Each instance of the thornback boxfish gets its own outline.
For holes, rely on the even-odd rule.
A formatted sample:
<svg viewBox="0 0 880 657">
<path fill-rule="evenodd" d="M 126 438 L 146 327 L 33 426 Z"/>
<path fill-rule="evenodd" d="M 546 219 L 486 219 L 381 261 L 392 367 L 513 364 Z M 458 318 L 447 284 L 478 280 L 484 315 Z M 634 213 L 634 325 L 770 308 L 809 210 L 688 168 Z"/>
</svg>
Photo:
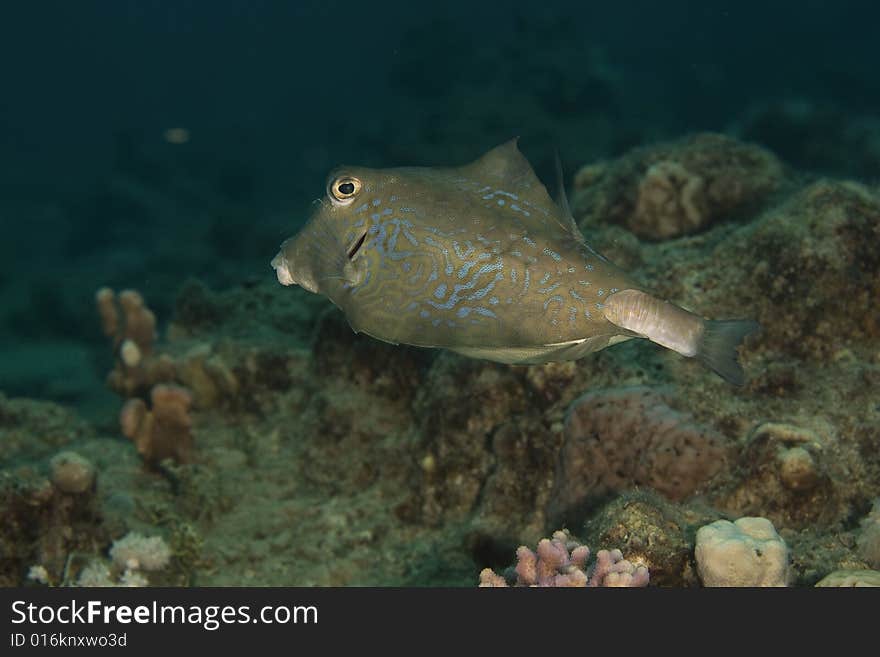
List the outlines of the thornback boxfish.
<svg viewBox="0 0 880 657">
<path fill-rule="evenodd" d="M 575 223 L 562 189 L 556 204 L 513 140 L 493 149 L 469 165 L 447 168 L 416 167 L 383 169 L 340 167 L 329 176 L 325 193 L 312 217 L 297 235 L 285 241 L 271 263 L 280 282 L 325 295 L 344 312 L 353 330 L 390 343 L 445 348 L 467 356 L 511 364 L 537 364 L 575 359 L 630 338 L 644 338 L 688 357 L 696 357 L 729 382 L 742 385 L 744 377 L 735 352 L 740 343 L 758 324 L 749 320 L 711 321 L 656 296 L 592 248 Z"/>
</svg>

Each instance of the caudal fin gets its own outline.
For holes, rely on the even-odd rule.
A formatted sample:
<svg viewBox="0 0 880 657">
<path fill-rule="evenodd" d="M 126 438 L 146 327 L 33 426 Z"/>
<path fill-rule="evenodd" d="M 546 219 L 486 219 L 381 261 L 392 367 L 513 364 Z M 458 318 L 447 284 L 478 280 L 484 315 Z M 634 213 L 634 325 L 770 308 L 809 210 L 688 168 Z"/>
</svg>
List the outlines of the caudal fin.
<svg viewBox="0 0 880 657">
<path fill-rule="evenodd" d="M 737 349 L 746 336 L 760 328 L 758 323 L 752 320 L 724 320 L 718 321 L 706 320 L 703 333 L 698 345 L 696 357 L 717 374 L 730 383 L 739 386 L 743 385 L 745 380 L 744 373 L 737 359 Z"/>
</svg>

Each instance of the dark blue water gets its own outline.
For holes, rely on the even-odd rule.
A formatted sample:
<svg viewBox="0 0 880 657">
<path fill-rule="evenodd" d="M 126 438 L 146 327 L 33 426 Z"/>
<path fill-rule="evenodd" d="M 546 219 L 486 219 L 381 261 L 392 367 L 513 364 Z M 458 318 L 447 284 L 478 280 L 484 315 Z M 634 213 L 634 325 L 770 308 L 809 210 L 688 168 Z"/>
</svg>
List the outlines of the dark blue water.
<svg viewBox="0 0 880 657">
<path fill-rule="evenodd" d="M 46 397 L 85 406 L 100 395 L 109 357 L 95 319 L 91 295 L 100 285 L 141 289 L 162 318 L 168 318 L 177 289 L 191 276 L 218 288 L 273 275 L 267 264 L 281 239 L 295 231 L 322 190 L 327 170 L 341 162 L 381 165 L 454 163 L 467 160 L 516 134 L 542 176 L 551 175 L 553 148 L 559 149 L 567 170 L 639 145 L 700 130 L 727 131 L 764 143 L 800 169 L 872 180 L 880 173 L 880 164 L 845 127 L 879 120 L 880 80 L 876 75 L 877 10 L 862 2 L 578 2 L 442 3 L 85 1 L 6 3 L 0 11 L 0 202 L 0 390 L 8 394 Z"/>
</svg>

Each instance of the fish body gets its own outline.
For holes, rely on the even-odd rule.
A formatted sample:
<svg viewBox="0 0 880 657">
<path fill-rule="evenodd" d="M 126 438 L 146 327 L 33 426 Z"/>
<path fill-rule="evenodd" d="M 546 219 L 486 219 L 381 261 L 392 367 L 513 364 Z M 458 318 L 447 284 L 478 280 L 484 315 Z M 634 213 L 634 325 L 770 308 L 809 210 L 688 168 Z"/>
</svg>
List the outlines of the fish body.
<svg viewBox="0 0 880 657">
<path fill-rule="evenodd" d="M 353 329 L 387 342 L 448 349 L 470 356 L 511 364 L 533 364 L 576 359 L 614 343 L 641 336 L 686 355 L 707 358 L 705 340 L 714 324 L 656 297 L 588 245 L 563 201 L 555 204 L 513 140 L 492 150 L 473 163 L 461 167 L 376 169 L 343 167 L 332 173 L 318 210 L 298 235 L 286 241 L 271 263 L 280 282 L 323 294 L 341 308 Z M 743 376 L 735 359 L 735 348 L 754 323 L 734 322 L 737 330 L 726 330 L 713 368 L 730 381 L 739 382 Z"/>
</svg>

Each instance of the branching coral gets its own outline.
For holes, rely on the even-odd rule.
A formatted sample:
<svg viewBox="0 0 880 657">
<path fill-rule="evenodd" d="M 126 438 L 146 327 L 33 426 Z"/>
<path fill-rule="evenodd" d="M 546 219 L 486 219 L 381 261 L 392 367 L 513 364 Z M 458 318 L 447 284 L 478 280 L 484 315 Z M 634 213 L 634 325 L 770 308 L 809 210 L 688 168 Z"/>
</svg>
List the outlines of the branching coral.
<svg viewBox="0 0 880 657">
<path fill-rule="evenodd" d="M 634 564 L 625 559 L 619 550 L 601 550 L 597 553 L 595 562 L 588 568 L 587 564 L 590 554 L 589 548 L 573 539 L 567 531 L 556 531 L 551 539 L 542 539 L 537 546 L 537 552 L 521 545 L 517 550 L 517 564 L 514 569 L 515 577 L 511 576 L 513 586 L 556 587 L 645 587 L 649 582 L 649 574 L 646 567 Z M 480 573 L 480 587 L 505 587 L 510 585 L 508 579 L 487 568 Z"/>
<path fill-rule="evenodd" d="M 115 367 L 108 376 L 108 384 L 111 389 L 126 398 L 145 393 L 155 384 L 172 381 L 175 375 L 173 362 L 167 355 L 154 356 L 154 344 L 156 337 L 156 319 L 154 313 L 147 307 L 141 294 L 133 290 L 124 290 L 118 294 L 106 287 L 97 291 L 95 299 L 104 334 L 111 339 L 116 357 Z"/>
<path fill-rule="evenodd" d="M 189 462 L 192 457 L 193 445 L 190 410 L 192 403 L 192 395 L 186 388 L 170 384 L 156 385 L 151 391 L 151 406 L 149 410 L 143 400 L 139 398 L 130 399 L 124 405 L 120 413 L 120 423 L 124 435 L 133 440 L 138 452 L 148 464 L 156 465 L 168 457 L 179 462 Z"/>
</svg>

